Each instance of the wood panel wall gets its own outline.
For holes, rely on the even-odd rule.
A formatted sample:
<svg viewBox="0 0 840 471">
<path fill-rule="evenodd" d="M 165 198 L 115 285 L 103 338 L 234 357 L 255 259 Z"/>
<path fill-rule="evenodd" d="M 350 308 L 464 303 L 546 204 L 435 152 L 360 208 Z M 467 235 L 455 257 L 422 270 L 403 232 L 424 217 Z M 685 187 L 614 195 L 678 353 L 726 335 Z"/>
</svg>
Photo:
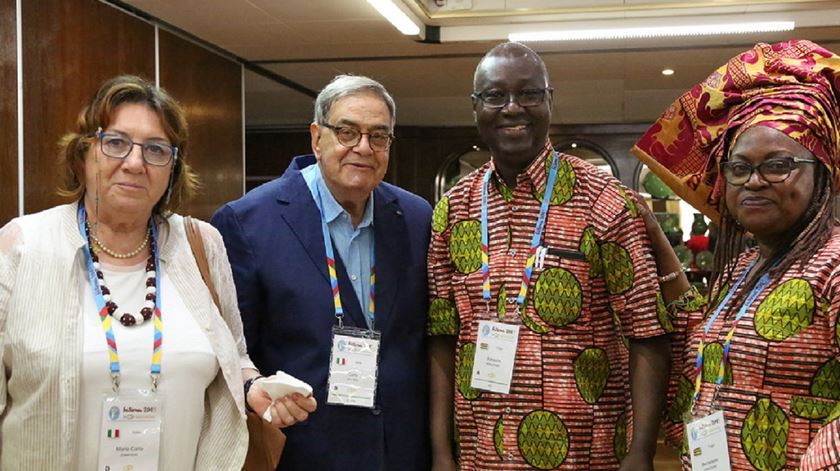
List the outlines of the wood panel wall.
<svg viewBox="0 0 840 471">
<path fill-rule="evenodd" d="M 105 80 L 119 74 L 137 74 L 153 81 L 155 74 L 154 26 L 95 0 L 40 0 L 36 2 L 22 2 L 23 75 L 24 79 L 23 101 L 24 107 L 23 127 L 24 131 L 24 177 L 25 213 L 32 213 L 62 202 L 56 193 L 59 181 L 56 167 L 58 155 L 57 143 L 61 136 L 73 128 L 82 107 Z"/>
<path fill-rule="evenodd" d="M 58 186 L 58 142 L 61 136 L 73 129 L 82 107 L 105 80 L 120 74 L 133 74 L 155 81 L 155 25 L 96 0 L 40 0 L 36 2 L 22 2 L 21 9 L 24 87 L 23 91 L 24 211 L 29 214 L 61 203 L 56 191 Z M 192 132 L 192 160 L 206 189 L 184 209 L 202 218 L 208 218 L 221 203 L 241 196 L 243 187 L 242 154 L 242 77 L 240 64 L 168 32 L 159 30 L 160 84 L 186 107 Z M 0 202 L 0 226 L 18 214 L 17 161 L 17 104 L 16 97 L 15 0 L 0 0 L 0 123 L 0 184 L 4 190 Z"/>
<path fill-rule="evenodd" d="M 16 5 L 14 0 L 0 0 L 0 190 L 0 225 L 18 215 L 18 165 L 17 128 L 17 64 L 16 41 Z"/>
<path fill-rule="evenodd" d="M 207 220 L 219 206 L 241 196 L 243 192 L 243 162 L 242 71 L 240 65 L 170 33 L 161 31 L 159 35 L 160 53 L 160 85 L 178 99 L 186 110 L 190 128 L 189 153 L 187 160 L 200 177 L 202 185 L 200 194 L 179 211 Z"/>
</svg>

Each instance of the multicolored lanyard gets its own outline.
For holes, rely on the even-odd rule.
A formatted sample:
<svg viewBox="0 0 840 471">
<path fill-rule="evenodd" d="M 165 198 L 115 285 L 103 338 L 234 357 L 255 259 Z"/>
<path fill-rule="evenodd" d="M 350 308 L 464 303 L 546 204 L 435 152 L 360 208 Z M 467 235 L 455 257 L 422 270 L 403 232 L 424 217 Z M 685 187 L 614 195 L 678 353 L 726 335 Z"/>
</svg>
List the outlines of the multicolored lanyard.
<svg viewBox="0 0 840 471">
<path fill-rule="evenodd" d="M 691 407 L 693 411 L 694 405 L 700 396 L 702 382 L 705 342 L 712 326 L 719 315 L 723 311 L 733 295 L 749 274 L 756 263 L 757 259 L 753 260 L 710 317 L 704 329 L 704 334 L 699 343 L 697 357 L 695 365 L 695 389 Z M 723 350 L 715 385 L 720 386 L 724 380 L 726 363 L 728 359 L 731 342 L 739 322 L 758 296 L 769 284 L 769 273 L 765 272 L 753 288 L 734 319 L 730 328 L 724 340 Z"/>
<path fill-rule="evenodd" d="M 84 249 L 88 274 L 98 312 L 108 347 L 112 385 L 115 392 L 119 391 L 120 378 L 121 372 L 117 345 L 112 326 L 113 318 L 109 315 L 105 300 L 102 293 L 96 268 L 93 263 L 91 251 L 86 235 L 86 214 L 84 205 L 80 202 L 78 212 L 78 220 L 80 232 L 85 241 Z M 150 373 L 152 385 L 152 391 L 156 391 L 157 385 L 161 372 L 162 342 L 162 320 L 160 308 L 161 303 L 160 276 L 160 265 L 157 241 L 158 237 L 157 226 L 152 218 L 149 223 L 151 230 L 156 268 L 155 279 L 155 285 L 157 300 L 153 316 L 154 332 L 152 358 Z"/>
<path fill-rule="evenodd" d="M 517 301 L 517 312 L 519 312 L 525 301 L 536 257 L 536 253 L 541 243 L 542 234 L 546 221 L 549 207 L 558 171 L 559 161 L 557 153 L 553 151 L 551 165 L 547 180 L 546 187 L 532 239 L 528 258 L 521 279 L 521 284 Z M 491 298 L 489 274 L 489 247 L 488 224 L 488 187 L 493 167 L 487 169 L 482 182 L 481 213 L 481 243 L 482 281 L 483 299 L 489 304 Z"/>
<path fill-rule="evenodd" d="M 315 185 L 318 206 L 321 217 L 322 232 L 326 254 L 326 258 L 334 304 L 335 314 L 339 327 L 343 329 L 343 318 L 344 314 L 340 294 L 339 284 L 335 267 L 335 261 L 334 250 L 330 234 L 328 225 L 325 219 L 319 186 Z M 375 244 L 371 244 L 370 253 L 370 297 L 368 309 L 369 330 L 373 330 L 375 314 Z"/>
</svg>

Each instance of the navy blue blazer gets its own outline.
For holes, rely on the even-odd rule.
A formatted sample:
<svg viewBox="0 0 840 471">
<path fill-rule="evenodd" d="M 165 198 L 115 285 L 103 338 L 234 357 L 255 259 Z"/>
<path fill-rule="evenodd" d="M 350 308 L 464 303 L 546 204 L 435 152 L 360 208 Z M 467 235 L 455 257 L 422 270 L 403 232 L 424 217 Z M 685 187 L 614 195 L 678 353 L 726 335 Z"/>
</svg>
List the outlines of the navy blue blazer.
<svg viewBox="0 0 840 471">
<path fill-rule="evenodd" d="M 296 157 L 283 175 L 219 209 L 211 220 L 223 236 L 232 267 L 249 353 L 255 363 L 264 374 L 284 371 L 312 385 L 319 409 L 306 421 L 283 430 L 288 437 L 278 470 L 426 470 L 429 466 L 425 340 L 427 300 L 426 258 L 430 232 L 431 208 L 426 200 L 383 181 L 373 192 L 376 265 L 375 328 L 382 333 L 376 409 L 327 405 L 326 396 L 332 325 L 336 325 L 319 212 L 300 170 L 315 163 L 314 155 Z M 364 316 L 341 261 L 337 260 L 340 293 L 345 313 L 345 325 L 366 327 Z"/>
</svg>

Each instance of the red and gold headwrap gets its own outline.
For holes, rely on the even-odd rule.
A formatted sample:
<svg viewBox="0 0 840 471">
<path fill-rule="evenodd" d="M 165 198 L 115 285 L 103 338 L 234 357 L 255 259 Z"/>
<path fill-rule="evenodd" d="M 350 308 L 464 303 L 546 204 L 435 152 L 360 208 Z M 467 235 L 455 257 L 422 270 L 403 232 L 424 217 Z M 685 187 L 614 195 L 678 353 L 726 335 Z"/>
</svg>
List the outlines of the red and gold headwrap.
<svg viewBox="0 0 840 471">
<path fill-rule="evenodd" d="M 833 172 L 840 162 L 840 111 L 837 106 L 840 95 L 840 57 L 812 42 L 800 39 L 771 45 L 762 43 L 730 60 L 702 82 L 678 98 L 660 117 L 632 149 L 633 153 L 683 199 L 714 220 L 719 220 L 719 205 L 723 188 L 723 180 L 719 173 L 719 164 L 726 159 L 730 144 L 745 130 L 755 125 L 767 126 L 781 131 L 810 151 Z"/>
</svg>

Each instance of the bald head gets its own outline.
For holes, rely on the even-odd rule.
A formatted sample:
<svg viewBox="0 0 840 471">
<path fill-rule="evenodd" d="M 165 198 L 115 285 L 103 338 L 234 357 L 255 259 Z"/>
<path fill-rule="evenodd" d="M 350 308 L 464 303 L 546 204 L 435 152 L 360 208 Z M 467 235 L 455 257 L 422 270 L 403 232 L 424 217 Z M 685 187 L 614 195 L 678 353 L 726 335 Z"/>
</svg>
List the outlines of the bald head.
<svg viewBox="0 0 840 471">
<path fill-rule="evenodd" d="M 498 45 L 491 49 L 482 59 L 479 63 L 475 71 L 474 78 L 474 90 L 478 90 L 478 82 L 487 72 L 491 68 L 495 67 L 496 63 L 501 59 L 515 59 L 520 63 L 524 65 L 532 65 L 537 67 L 541 72 L 544 84 L 547 88 L 549 82 L 547 70 L 545 64 L 538 54 L 530 48 L 520 43 L 510 42 L 506 42 Z"/>
</svg>

